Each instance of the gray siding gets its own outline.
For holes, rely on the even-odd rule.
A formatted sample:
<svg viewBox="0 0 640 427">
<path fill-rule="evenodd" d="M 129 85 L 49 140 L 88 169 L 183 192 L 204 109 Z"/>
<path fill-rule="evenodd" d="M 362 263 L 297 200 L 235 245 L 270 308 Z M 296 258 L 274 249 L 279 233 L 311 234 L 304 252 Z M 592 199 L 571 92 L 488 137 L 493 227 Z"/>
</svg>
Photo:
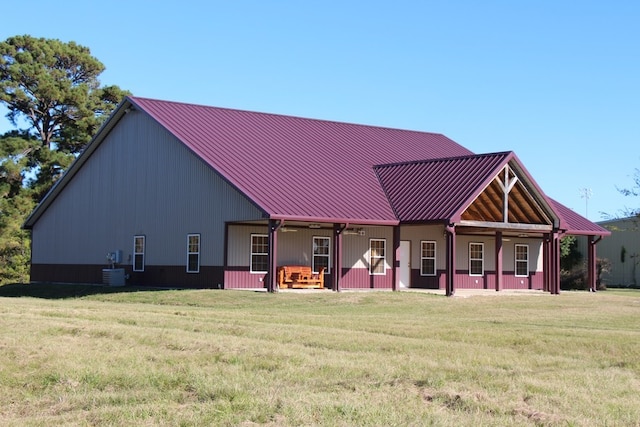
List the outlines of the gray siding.
<svg viewBox="0 0 640 427">
<path fill-rule="evenodd" d="M 144 113 L 134 111 L 124 116 L 39 220 L 33 228 L 32 262 L 38 264 L 104 264 L 107 253 L 119 249 L 123 251 L 123 264 L 130 266 L 134 234 L 146 235 L 146 265 L 184 265 L 186 261 L 186 237 L 188 233 L 201 233 L 201 265 L 224 265 L 224 221 L 258 219 L 262 216 L 260 211 L 174 137 Z"/>
<path fill-rule="evenodd" d="M 606 285 L 613 286 L 636 286 L 640 284 L 640 220 L 635 219 L 621 219 L 598 223 L 611 231 L 611 235 L 602 239 L 596 246 L 597 259 L 607 259 L 610 263 L 610 271 L 602 274 L 603 281 Z M 582 236 L 578 238 L 578 247 L 583 256 L 583 261 L 586 262 L 587 258 L 587 238 Z M 621 253 L 624 246 L 626 253 L 624 264 L 621 259 Z"/>
</svg>

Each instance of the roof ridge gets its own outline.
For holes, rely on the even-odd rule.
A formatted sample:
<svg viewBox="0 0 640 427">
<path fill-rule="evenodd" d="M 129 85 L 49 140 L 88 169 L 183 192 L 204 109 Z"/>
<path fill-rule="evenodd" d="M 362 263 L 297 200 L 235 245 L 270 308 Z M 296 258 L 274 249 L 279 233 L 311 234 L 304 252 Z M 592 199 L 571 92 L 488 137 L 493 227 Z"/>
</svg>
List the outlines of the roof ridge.
<svg viewBox="0 0 640 427">
<path fill-rule="evenodd" d="M 195 103 L 156 99 L 157 98 L 141 97 L 129 95 L 128 98 L 135 102 L 137 100 L 173 104 L 209 109 L 220 110 L 242 113 L 253 114 L 264 116 L 269 116 L 283 118 L 288 118 L 296 120 L 301 120 L 322 123 L 327 123 L 385 130 L 405 132 L 446 136 L 442 133 L 412 129 L 407 129 L 388 126 L 384 126 L 360 123 L 355 123 L 343 121 L 308 117 L 279 113 L 275 113 L 236 108 L 215 106 Z"/>
<path fill-rule="evenodd" d="M 373 165 L 374 169 L 388 167 L 430 163 L 458 160 L 496 156 L 507 155 L 514 153 L 513 151 L 503 151 L 501 152 L 485 153 L 465 155 L 461 156 L 445 157 L 430 159 L 416 160 L 410 161 L 381 164 Z"/>
</svg>

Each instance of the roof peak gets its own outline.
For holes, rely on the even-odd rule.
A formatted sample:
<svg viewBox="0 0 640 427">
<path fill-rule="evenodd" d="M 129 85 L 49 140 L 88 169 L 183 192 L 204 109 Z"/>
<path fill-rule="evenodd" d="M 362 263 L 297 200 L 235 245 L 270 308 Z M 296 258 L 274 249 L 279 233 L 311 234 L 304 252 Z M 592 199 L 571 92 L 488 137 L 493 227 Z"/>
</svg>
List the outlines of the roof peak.
<svg viewBox="0 0 640 427">
<path fill-rule="evenodd" d="M 265 116 L 269 116 L 277 118 L 284 118 L 322 123 L 342 125 L 384 130 L 408 132 L 444 136 L 444 133 L 419 130 L 369 124 L 317 118 L 300 116 L 288 114 L 267 112 L 252 110 L 238 108 L 224 107 L 195 103 L 167 100 L 129 95 L 125 97 L 137 105 L 136 100 L 147 102 L 188 106 L 198 108 L 211 109 L 231 112 Z"/>
<path fill-rule="evenodd" d="M 443 162 L 478 158 L 493 157 L 507 157 L 508 155 L 515 154 L 513 151 L 503 151 L 501 152 L 485 153 L 464 155 L 458 156 L 447 157 L 428 159 L 418 160 L 399 162 L 380 164 L 374 165 L 374 168 L 379 168 L 399 166 L 421 164 Z"/>
</svg>

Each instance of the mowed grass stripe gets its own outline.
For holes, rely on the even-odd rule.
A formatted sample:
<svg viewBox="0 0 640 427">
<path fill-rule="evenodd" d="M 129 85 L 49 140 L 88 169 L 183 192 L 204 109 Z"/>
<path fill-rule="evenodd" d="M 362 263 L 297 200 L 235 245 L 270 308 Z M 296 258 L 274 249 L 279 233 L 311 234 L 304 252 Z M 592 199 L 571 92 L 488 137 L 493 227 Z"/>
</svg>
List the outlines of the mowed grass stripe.
<svg viewBox="0 0 640 427">
<path fill-rule="evenodd" d="M 0 349 L 4 360 L 0 369 L 0 425 L 343 425 L 640 425 L 640 292 L 563 293 L 559 296 L 535 295 L 447 298 L 415 292 L 266 293 L 227 291 L 141 291 L 92 288 L 80 293 L 75 287 L 42 288 L 40 296 L 36 285 L 25 285 L 25 297 L 16 297 L 17 288 L 6 290 L 15 296 L 0 298 Z"/>
</svg>

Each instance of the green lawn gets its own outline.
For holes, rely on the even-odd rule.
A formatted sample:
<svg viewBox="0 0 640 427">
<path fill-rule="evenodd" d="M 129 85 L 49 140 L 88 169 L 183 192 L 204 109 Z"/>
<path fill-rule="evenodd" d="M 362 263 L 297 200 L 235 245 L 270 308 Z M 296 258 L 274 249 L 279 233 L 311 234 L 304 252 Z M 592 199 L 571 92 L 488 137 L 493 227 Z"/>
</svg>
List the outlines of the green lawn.
<svg viewBox="0 0 640 427">
<path fill-rule="evenodd" d="M 458 297 L 451 298 L 416 292 L 283 292 L 276 294 L 242 291 L 186 290 L 159 291 L 77 286 L 9 285 L 0 288 L 0 425 L 145 425 L 190 426 L 227 425 L 323 425 L 546 426 L 640 426 L 640 291 L 565 292 L 558 296 L 548 294 Z"/>
</svg>

